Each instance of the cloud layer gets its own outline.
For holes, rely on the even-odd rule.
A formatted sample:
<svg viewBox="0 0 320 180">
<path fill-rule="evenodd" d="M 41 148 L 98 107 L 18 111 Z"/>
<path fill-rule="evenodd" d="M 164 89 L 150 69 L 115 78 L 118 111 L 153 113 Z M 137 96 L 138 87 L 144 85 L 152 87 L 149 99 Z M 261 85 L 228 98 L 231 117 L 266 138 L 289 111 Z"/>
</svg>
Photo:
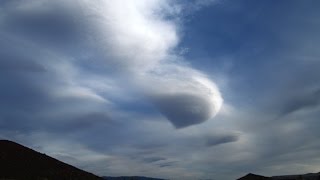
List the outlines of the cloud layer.
<svg viewBox="0 0 320 180">
<path fill-rule="evenodd" d="M 124 175 L 140 175 L 176 179 L 235 179 L 249 172 L 271 175 L 317 172 L 319 165 L 319 99 L 319 59 L 320 27 L 318 19 L 320 3 L 294 0 L 289 2 L 251 1 L 205 1 L 137 0 L 133 1 L 89 0 L 59 0 L 55 1 L 45 0 L 2 0 L 0 7 L 0 138 L 11 139 L 76 166 L 101 175 L 119 176 Z"/>
<path fill-rule="evenodd" d="M 117 3 L 105 1 L 88 5 L 90 10 L 88 13 L 94 13 L 94 20 L 100 33 L 99 37 L 101 40 L 99 46 L 102 47 L 107 63 L 113 65 L 117 70 L 126 74 L 125 76 L 130 76 L 131 83 L 147 95 L 147 98 L 177 127 L 184 127 L 205 121 L 213 117 L 219 110 L 222 103 L 222 99 L 219 91 L 215 84 L 203 75 L 189 67 L 183 66 L 178 58 L 174 53 L 178 40 L 178 28 L 173 20 L 166 19 L 167 15 L 175 10 L 170 6 L 169 1 L 154 1 L 117 1 Z"/>
<path fill-rule="evenodd" d="M 152 103 L 177 127 L 184 127 L 202 122 L 210 119 L 220 110 L 222 99 L 219 91 L 215 84 L 199 72 L 183 65 L 181 58 L 175 54 L 175 48 L 178 43 L 178 27 L 176 22 L 167 18 L 170 14 L 177 13 L 174 8 L 170 6 L 172 2 L 155 0 L 149 1 L 140 1 L 103 1 L 93 2 L 89 1 L 65 2 L 33 1 L 28 3 L 21 1 L 15 1 L 5 4 L 7 8 L 2 17 L 3 24 L 8 31 L 14 30 L 15 35 L 27 40 L 27 43 L 35 43 L 35 45 L 48 44 L 54 48 L 59 48 L 70 42 L 70 46 L 75 46 L 74 42 L 84 43 L 87 47 L 83 53 L 89 54 L 87 63 L 101 64 L 106 67 L 104 71 L 116 74 L 114 78 L 123 81 L 130 81 L 129 86 L 141 93 Z M 104 101 L 104 97 L 97 95 L 92 89 L 83 87 L 74 88 L 66 87 L 63 91 L 57 92 L 56 95 L 80 96 Z M 70 61 L 66 57 L 67 62 L 77 64 L 79 54 L 71 54 Z M 64 53 L 64 50 L 58 50 L 53 53 Z M 58 14 L 53 12 L 57 10 L 62 12 Z"/>
</svg>

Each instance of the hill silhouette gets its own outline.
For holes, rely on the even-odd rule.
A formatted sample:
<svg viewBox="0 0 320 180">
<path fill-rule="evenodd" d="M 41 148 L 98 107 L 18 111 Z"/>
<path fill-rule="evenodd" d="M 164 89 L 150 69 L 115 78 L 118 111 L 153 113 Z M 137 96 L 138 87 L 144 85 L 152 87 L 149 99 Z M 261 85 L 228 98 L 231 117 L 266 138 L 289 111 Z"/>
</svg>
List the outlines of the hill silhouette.
<svg viewBox="0 0 320 180">
<path fill-rule="evenodd" d="M 271 179 L 272 178 L 263 176 L 250 173 L 236 180 L 266 180 L 270 179 L 271 180 Z"/>
<path fill-rule="evenodd" d="M 90 173 L 84 171 L 48 156 L 35 151 L 31 149 L 11 141 L 5 140 L 0 140 L 0 179 L 21 180 L 85 180 L 101 180 L 102 178 Z"/>
</svg>

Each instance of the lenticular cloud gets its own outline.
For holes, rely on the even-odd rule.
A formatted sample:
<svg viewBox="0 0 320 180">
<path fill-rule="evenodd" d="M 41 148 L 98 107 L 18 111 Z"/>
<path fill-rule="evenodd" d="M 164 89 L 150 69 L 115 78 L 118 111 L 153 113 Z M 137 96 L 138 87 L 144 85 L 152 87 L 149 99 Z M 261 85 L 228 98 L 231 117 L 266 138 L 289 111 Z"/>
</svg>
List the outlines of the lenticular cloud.
<svg viewBox="0 0 320 180">
<path fill-rule="evenodd" d="M 172 5 L 170 1 L 156 0 L 137 0 L 135 1 L 127 0 L 115 1 L 98 1 L 101 3 L 92 2 L 90 7 L 94 7 L 96 15 L 99 23 L 97 23 L 102 45 L 105 49 L 106 63 L 111 63 L 117 66 L 122 73 L 129 75 L 133 79 L 133 83 L 138 87 L 169 121 L 177 128 L 185 127 L 203 122 L 215 116 L 218 112 L 222 104 L 223 100 L 218 89 L 215 84 L 208 79 L 205 75 L 189 67 L 182 65 L 175 54 L 174 49 L 178 43 L 177 24 L 172 20 L 165 19 L 169 15 L 178 15 L 178 6 Z"/>
<path fill-rule="evenodd" d="M 159 90 L 150 91 L 151 95 L 152 94 L 150 98 L 157 108 L 168 118 L 176 128 L 181 128 L 189 126 L 194 124 L 198 124 L 203 122 L 213 117 L 217 114 L 220 109 L 222 103 L 222 99 L 218 90 L 215 85 L 204 78 L 196 76 L 193 77 L 189 75 L 184 79 L 180 79 L 176 78 L 171 80 L 165 79 L 159 80 L 162 81 L 159 86 Z"/>
<path fill-rule="evenodd" d="M 183 7 L 173 3 L 172 1 L 166 0 L 98 0 L 94 1 L 88 0 L 79 0 L 55 1 L 37 0 L 25 2 L 17 0 L 15 6 L 20 11 L 36 11 L 42 12 L 47 10 L 49 6 L 64 7 L 64 10 L 70 8 L 67 14 L 73 16 L 74 27 L 84 27 L 82 41 L 88 42 L 91 48 L 96 49 L 95 52 L 99 53 L 99 58 L 103 60 L 104 65 L 115 71 L 113 75 L 130 79 L 131 85 L 140 91 L 176 128 L 181 128 L 201 123 L 212 118 L 218 113 L 223 101 L 218 88 L 206 75 L 188 66 L 182 64 L 183 58 L 175 52 L 179 42 L 179 27 L 175 16 L 179 16 Z"/>
</svg>

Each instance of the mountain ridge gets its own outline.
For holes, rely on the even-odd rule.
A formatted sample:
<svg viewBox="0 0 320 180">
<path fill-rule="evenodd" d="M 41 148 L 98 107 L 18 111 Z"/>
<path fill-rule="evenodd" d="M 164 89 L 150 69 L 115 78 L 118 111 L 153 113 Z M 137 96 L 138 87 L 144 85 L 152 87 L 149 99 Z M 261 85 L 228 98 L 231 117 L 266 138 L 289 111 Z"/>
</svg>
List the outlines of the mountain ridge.
<svg viewBox="0 0 320 180">
<path fill-rule="evenodd" d="M 100 177 L 63 162 L 47 155 L 36 151 L 30 148 L 9 140 L 0 139 L 0 180 L 8 179 L 13 180 L 163 180 L 165 179 L 147 177 L 141 176 L 122 176 L 116 177 L 106 176 Z"/>
<path fill-rule="evenodd" d="M 15 142 L 7 140 L 0 140 L 0 179 L 29 180 L 33 179 L 38 180 L 38 179 L 55 180 L 102 180 L 102 178 L 90 173 L 60 161 L 56 159 L 46 155 L 38 152 L 30 148 L 24 146 Z"/>
</svg>

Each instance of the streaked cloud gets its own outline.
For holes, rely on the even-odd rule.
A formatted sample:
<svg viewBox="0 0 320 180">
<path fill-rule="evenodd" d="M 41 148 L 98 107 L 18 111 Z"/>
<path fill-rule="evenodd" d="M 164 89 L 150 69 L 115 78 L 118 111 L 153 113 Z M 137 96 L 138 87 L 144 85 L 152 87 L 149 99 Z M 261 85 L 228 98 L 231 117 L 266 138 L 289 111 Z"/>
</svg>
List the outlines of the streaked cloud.
<svg viewBox="0 0 320 180">
<path fill-rule="evenodd" d="M 52 1 L 46 0 L 2 0 L 0 7 L 0 137 L 16 141 L 84 169 L 102 175 L 116 176 L 123 175 L 140 175 L 176 179 L 235 179 L 249 172 L 265 174 L 287 174 L 313 172 L 319 165 L 319 97 L 319 54 L 318 50 L 320 26 L 318 20 L 320 3 L 302 1 L 289 2 L 196 0 L 190 1 L 156 0 L 96 0 L 63 0 Z"/>
</svg>

